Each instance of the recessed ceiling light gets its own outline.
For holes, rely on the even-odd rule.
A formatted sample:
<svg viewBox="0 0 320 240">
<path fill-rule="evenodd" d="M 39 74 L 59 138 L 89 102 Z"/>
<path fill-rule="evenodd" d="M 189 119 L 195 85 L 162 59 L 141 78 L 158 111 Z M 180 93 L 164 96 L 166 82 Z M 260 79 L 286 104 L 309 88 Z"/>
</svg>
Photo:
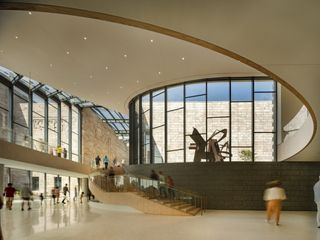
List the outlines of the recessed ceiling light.
<svg viewBox="0 0 320 240">
<path fill-rule="evenodd" d="M 32 12 L 30 11 L 27 13 L 30 15 L 32 15 Z"/>
<path fill-rule="evenodd" d="M 66 51 L 66 54 L 69 55 L 71 53 L 68 51 Z"/>
<path fill-rule="evenodd" d="M 180 59 L 183 61 L 186 59 L 183 57 Z"/>
<path fill-rule="evenodd" d="M 107 70 L 110 68 L 107 66 L 104 68 Z"/>
<path fill-rule="evenodd" d="M 152 39 L 149 41 L 152 43 L 155 41 Z"/>
<path fill-rule="evenodd" d="M 87 40 L 87 37 L 85 36 L 82 38 L 85 40 Z"/>
<path fill-rule="evenodd" d="M 161 75 L 162 74 L 159 70 L 158 74 Z"/>
<path fill-rule="evenodd" d="M 127 58 L 127 54 L 122 55 L 125 57 L 123 58 Z"/>
<path fill-rule="evenodd" d="M 16 36 L 15 35 L 15 39 L 18 39 L 20 37 Z"/>
</svg>

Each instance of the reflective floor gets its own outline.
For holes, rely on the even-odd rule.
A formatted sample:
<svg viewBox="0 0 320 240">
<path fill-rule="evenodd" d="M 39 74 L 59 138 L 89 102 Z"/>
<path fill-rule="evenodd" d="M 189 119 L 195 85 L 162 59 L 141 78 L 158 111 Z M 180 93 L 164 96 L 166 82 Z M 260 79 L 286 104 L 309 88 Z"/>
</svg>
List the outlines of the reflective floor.
<svg viewBox="0 0 320 240">
<path fill-rule="evenodd" d="M 264 212 L 260 211 L 208 211 L 204 216 L 188 217 L 174 217 L 147 215 L 138 212 L 127 207 L 123 207 L 93 203 L 88 204 L 86 203 L 82 204 L 71 202 L 65 205 L 52 205 L 49 201 L 41 207 L 39 202 L 33 202 L 33 207 L 31 211 L 20 211 L 20 204 L 16 202 L 12 211 L 5 209 L 1 210 L 1 223 L 5 240 L 34 239 L 73 239 L 80 240 L 85 239 L 96 240 L 100 239 L 133 240 L 139 240 L 143 239 L 154 240 L 167 240 L 174 239 L 193 240 L 197 239 L 224 240 L 240 239 L 247 240 L 268 240 L 273 239 L 278 240 L 313 240 L 320 239 L 320 228 L 316 228 L 315 219 L 315 212 L 282 212 L 281 225 L 277 227 L 274 223 L 267 224 L 264 220 Z"/>
</svg>

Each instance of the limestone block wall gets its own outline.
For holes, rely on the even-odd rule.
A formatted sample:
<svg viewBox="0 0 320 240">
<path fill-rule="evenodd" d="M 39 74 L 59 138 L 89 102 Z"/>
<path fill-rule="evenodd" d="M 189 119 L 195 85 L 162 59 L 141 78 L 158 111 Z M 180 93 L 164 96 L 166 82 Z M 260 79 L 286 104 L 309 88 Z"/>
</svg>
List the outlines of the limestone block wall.
<svg viewBox="0 0 320 240">
<path fill-rule="evenodd" d="M 109 156 L 109 160 L 114 160 L 115 158 L 118 162 L 125 161 L 125 164 L 128 164 L 129 153 L 128 152 L 128 148 L 125 143 L 118 139 L 118 138 L 112 129 L 105 123 L 90 109 L 82 109 L 82 150 L 83 162 L 87 164 L 91 164 L 98 154 L 102 160 L 105 155 Z"/>
</svg>

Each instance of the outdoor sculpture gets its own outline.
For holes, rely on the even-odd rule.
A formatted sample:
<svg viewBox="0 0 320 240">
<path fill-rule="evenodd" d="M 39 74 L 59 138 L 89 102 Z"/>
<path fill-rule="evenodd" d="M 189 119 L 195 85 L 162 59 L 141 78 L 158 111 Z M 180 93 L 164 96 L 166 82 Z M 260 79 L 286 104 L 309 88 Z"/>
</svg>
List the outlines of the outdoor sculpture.
<svg viewBox="0 0 320 240">
<path fill-rule="evenodd" d="M 224 145 L 219 145 L 219 141 L 220 143 L 227 135 L 227 129 L 218 130 L 214 131 L 214 132 L 206 142 L 196 128 L 194 128 L 191 136 L 190 136 L 195 143 L 191 143 L 189 147 L 189 149 L 195 149 L 194 162 L 201 162 L 201 159 L 205 159 L 210 162 L 213 162 L 224 161 L 224 159 L 232 155 L 229 151 L 228 152 L 229 148 L 228 141 L 223 144 Z M 216 138 L 221 134 L 220 138 Z M 206 149 L 206 145 L 207 147 L 207 152 Z"/>
</svg>

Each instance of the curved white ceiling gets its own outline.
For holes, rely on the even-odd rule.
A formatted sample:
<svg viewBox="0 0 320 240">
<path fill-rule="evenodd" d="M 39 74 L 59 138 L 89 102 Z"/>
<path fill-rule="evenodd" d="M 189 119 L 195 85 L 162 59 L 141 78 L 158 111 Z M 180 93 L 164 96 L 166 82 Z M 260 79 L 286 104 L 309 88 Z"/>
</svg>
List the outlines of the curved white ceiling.
<svg viewBox="0 0 320 240">
<path fill-rule="evenodd" d="M 254 69 L 240 62 L 213 51 L 191 43 L 160 34 L 137 28 L 119 24 L 91 19 L 66 15 L 35 12 L 17 11 L 1 11 L 0 18 L 0 65 L 67 92 L 71 94 L 121 112 L 127 112 L 127 104 L 131 97 L 147 89 L 176 82 L 208 77 L 262 75 Z"/>
</svg>

